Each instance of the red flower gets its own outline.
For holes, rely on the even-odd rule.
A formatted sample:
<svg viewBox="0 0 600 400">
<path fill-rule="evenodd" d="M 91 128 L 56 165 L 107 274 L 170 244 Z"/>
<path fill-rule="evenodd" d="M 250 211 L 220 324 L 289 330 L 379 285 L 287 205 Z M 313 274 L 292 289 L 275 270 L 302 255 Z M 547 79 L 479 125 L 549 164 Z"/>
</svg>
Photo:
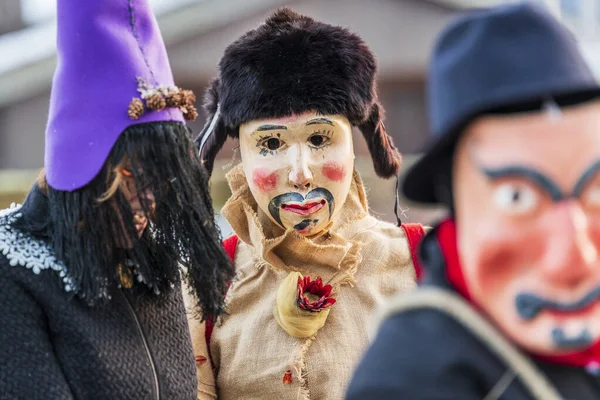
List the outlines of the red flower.
<svg viewBox="0 0 600 400">
<path fill-rule="evenodd" d="M 318 312 L 333 305 L 336 301 L 336 300 L 330 296 L 332 289 L 332 285 L 323 285 L 322 279 L 319 277 L 313 281 L 308 277 L 298 277 L 298 296 L 297 303 L 299 307 L 305 310 L 313 312 Z"/>
</svg>

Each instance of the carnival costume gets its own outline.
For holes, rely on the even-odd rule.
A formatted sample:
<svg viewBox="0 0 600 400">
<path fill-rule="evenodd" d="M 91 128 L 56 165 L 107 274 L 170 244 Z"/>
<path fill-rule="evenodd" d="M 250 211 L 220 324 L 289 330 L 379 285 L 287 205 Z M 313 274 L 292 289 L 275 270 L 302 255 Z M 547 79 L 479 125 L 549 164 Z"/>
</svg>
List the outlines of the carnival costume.
<svg viewBox="0 0 600 400">
<path fill-rule="evenodd" d="M 600 88 L 570 32 L 540 5 L 528 2 L 469 12 L 453 21 L 442 33 L 435 48 L 430 68 L 429 110 L 433 140 L 425 155 L 410 169 L 402 186 L 405 196 L 417 202 L 445 204 L 451 216 L 437 225 L 422 241 L 420 255 L 424 270 L 424 281 L 416 292 L 394 299 L 384 313 L 375 341 L 362 361 L 349 388 L 348 400 L 385 399 L 437 400 L 446 399 L 552 400 L 565 399 L 589 400 L 600 398 L 600 304 L 598 300 L 600 274 Z"/>
<path fill-rule="evenodd" d="M 396 177 L 402 160 L 383 124 L 383 109 L 376 96 L 376 59 L 361 38 L 341 27 L 326 24 L 283 8 L 271 15 L 266 22 L 229 45 L 219 65 L 219 76 L 212 82 L 207 94 L 208 123 L 197 140 L 205 166 L 211 171 L 215 157 L 228 136 L 239 139 L 242 162 L 226 174 L 233 194 L 221 210 L 235 233 L 223 243 L 235 263 L 237 274 L 226 296 L 228 314 L 214 324 L 192 326 L 192 336 L 199 363 L 199 398 L 341 399 L 354 368 L 368 342 L 367 333 L 373 312 L 393 295 L 415 287 L 416 273 L 410 240 L 418 241 L 424 232 L 421 225 L 404 224 L 402 228 L 370 216 L 364 185 L 354 167 L 352 127 L 360 129 L 368 145 L 376 173 L 383 178 Z"/>
<path fill-rule="evenodd" d="M 208 175 L 195 155 L 193 142 L 184 120 L 196 118 L 193 93 L 175 86 L 166 52 L 156 21 L 146 0 L 58 0 L 58 64 L 53 82 L 47 130 L 44 169 L 22 207 L 16 205 L 0 213 L 0 397 L 8 399 L 194 399 L 198 382 L 181 289 L 182 278 L 196 296 L 200 310 L 215 317 L 222 313 L 224 292 L 232 268 L 216 231 L 208 189 Z"/>
</svg>

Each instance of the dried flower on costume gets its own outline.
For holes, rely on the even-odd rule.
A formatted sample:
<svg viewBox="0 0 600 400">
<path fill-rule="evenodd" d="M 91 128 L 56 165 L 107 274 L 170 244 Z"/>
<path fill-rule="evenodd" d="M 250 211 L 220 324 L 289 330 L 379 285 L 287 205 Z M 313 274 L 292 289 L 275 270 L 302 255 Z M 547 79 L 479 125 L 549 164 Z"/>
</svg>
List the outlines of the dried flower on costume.
<svg viewBox="0 0 600 400">
<path fill-rule="evenodd" d="M 315 334 L 318 330 L 324 326 L 330 311 L 330 307 L 335 303 L 335 299 L 330 296 L 332 289 L 332 285 L 323 285 L 321 278 L 311 281 L 309 277 L 304 277 L 298 272 L 291 272 L 288 276 L 280 285 L 278 289 L 273 314 L 278 324 L 289 334 L 295 337 L 304 338 L 308 338 Z"/>
<path fill-rule="evenodd" d="M 361 179 L 354 169 L 352 127 L 357 127 L 366 139 L 377 175 L 386 178 L 395 177 L 402 160 L 382 122 L 383 108 L 378 102 L 375 82 L 376 66 L 374 56 L 359 37 L 342 28 L 322 23 L 287 9 L 276 11 L 262 26 L 247 33 L 227 48 L 219 65 L 220 72 L 207 91 L 206 106 L 210 118 L 197 140 L 203 162 L 211 171 L 216 156 L 228 136 L 239 139 L 242 162 L 226 175 L 233 193 L 221 211 L 236 233 L 224 241 L 225 248 L 235 262 L 237 274 L 227 294 L 228 315 L 213 324 L 200 325 L 190 321 L 196 354 L 211 356 L 212 365 L 199 366 L 199 398 L 215 398 L 217 392 L 220 399 L 258 398 L 304 399 L 342 398 L 351 373 L 367 343 L 368 320 L 375 309 L 391 295 L 414 287 L 416 274 L 409 240 L 418 240 L 424 229 L 419 225 L 405 225 L 401 228 L 378 220 L 370 215 Z"/>
</svg>

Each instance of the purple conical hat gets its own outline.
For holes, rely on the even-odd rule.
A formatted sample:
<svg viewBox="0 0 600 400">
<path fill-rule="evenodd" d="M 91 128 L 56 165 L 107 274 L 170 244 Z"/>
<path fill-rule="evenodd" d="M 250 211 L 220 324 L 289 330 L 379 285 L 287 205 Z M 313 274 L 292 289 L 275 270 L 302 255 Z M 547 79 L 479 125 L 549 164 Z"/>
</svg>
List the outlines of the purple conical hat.
<svg viewBox="0 0 600 400">
<path fill-rule="evenodd" d="M 86 185 L 98 174 L 120 134 L 130 125 L 158 121 L 185 121 L 182 111 L 189 115 L 194 114 L 192 94 L 175 87 L 165 47 L 155 18 L 146 0 L 58 0 L 58 63 L 53 82 L 48 123 L 46 133 L 45 166 L 48 183 L 53 189 L 71 191 Z"/>
</svg>

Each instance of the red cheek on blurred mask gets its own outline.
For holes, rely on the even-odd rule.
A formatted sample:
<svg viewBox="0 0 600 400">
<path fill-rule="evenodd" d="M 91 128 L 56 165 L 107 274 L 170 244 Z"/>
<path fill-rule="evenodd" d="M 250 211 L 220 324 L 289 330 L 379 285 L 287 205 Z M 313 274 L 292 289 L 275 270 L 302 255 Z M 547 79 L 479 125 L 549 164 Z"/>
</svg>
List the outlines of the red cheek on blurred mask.
<svg viewBox="0 0 600 400">
<path fill-rule="evenodd" d="M 276 172 L 270 173 L 265 169 L 258 169 L 253 172 L 253 182 L 261 191 L 266 192 L 273 190 L 276 187 L 278 178 Z"/>
<path fill-rule="evenodd" d="M 329 179 L 336 182 L 339 182 L 343 180 L 346 174 L 344 166 L 333 161 L 329 161 L 325 163 L 322 169 L 322 173 Z"/>
</svg>

